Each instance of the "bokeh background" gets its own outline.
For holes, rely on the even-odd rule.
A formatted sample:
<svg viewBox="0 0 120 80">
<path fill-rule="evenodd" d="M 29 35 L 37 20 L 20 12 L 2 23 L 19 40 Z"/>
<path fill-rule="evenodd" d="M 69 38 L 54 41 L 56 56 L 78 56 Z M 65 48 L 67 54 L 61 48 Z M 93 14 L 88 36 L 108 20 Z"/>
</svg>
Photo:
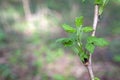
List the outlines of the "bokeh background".
<svg viewBox="0 0 120 80">
<path fill-rule="evenodd" d="M 67 35 L 61 27 L 61 25 L 65 23 L 74 26 L 74 21 L 75 17 L 84 16 L 84 25 L 92 25 L 94 8 L 93 0 L 86 0 L 86 2 L 82 3 L 82 0 L 0 0 L 0 80 L 89 80 L 89 76 L 86 69 L 83 65 L 79 60 L 79 58 L 75 55 L 73 51 L 68 48 L 65 48 L 60 46 L 55 42 L 57 38 L 66 37 Z M 95 75 L 99 77 L 102 80 L 120 80 L 120 24 L 120 0 L 110 0 L 110 1 L 106 7 L 102 16 L 101 17 L 101 21 L 98 26 L 96 36 L 101 37 L 103 37 L 109 40 L 110 43 L 107 47 L 101 48 L 96 47 L 95 52 L 93 55 L 93 66 Z"/>
</svg>

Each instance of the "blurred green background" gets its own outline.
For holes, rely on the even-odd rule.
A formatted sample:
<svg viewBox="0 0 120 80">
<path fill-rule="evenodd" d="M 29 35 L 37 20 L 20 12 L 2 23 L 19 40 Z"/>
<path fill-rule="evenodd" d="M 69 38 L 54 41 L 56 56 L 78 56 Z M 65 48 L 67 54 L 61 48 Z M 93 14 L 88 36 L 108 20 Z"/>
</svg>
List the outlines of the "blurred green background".
<svg viewBox="0 0 120 80">
<path fill-rule="evenodd" d="M 81 62 L 80 62 L 78 57 L 72 51 L 67 48 L 62 47 L 58 45 L 55 43 L 56 39 L 63 37 L 66 37 L 67 35 L 61 27 L 61 25 L 65 23 L 74 26 L 74 21 L 75 17 L 84 16 L 84 24 L 87 25 L 92 25 L 93 16 L 94 8 L 93 0 L 86 0 L 86 2 L 82 3 L 82 0 L 0 0 L 0 80 L 89 80 L 89 76 L 86 69 Z M 97 76 L 102 80 L 120 80 L 120 68 L 120 35 L 120 0 L 110 0 L 110 1 L 106 7 L 102 16 L 101 17 L 101 21 L 98 26 L 96 36 L 103 37 L 109 40 L 110 41 L 110 45 L 104 48 L 98 48 L 98 46 L 95 50 L 95 54 L 93 56 L 93 62 L 94 72 L 96 76 Z"/>
</svg>

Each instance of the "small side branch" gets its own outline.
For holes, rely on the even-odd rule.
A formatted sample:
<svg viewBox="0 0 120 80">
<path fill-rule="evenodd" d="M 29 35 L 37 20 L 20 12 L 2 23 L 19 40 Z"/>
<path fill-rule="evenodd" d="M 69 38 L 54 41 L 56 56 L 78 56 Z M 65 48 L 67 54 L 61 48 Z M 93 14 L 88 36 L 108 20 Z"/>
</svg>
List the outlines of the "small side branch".
<svg viewBox="0 0 120 80">
<path fill-rule="evenodd" d="M 98 22 L 98 15 L 99 9 L 98 5 L 95 5 L 94 14 L 93 27 L 94 31 L 92 32 L 92 36 L 95 36 L 97 26 Z M 94 76 L 92 66 L 92 54 L 90 52 L 89 61 L 89 65 L 88 63 L 87 67 L 91 80 L 94 80 Z"/>
</svg>

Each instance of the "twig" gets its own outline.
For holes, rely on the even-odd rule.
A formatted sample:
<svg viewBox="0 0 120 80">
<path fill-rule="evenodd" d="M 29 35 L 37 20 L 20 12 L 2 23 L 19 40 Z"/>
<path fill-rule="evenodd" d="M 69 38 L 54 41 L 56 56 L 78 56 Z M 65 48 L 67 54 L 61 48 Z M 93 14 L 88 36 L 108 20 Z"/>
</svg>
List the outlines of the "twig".
<svg viewBox="0 0 120 80">
<path fill-rule="evenodd" d="M 98 12 L 99 8 L 98 5 L 95 5 L 94 14 L 93 27 L 94 31 L 92 32 L 92 36 L 95 36 L 97 24 L 98 22 Z M 87 67 L 91 80 L 94 80 L 94 76 L 92 66 L 92 54 L 90 52 L 89 61 L 89 65 L 88 63 Z"/>
<path fill-rule="evenodd" d="M 93 26 L 94 32 L 93 30 L 92 36 L 95 36 L 97 24 L 98 23 L 98 19 L 99 13 L 98 14 L 99 10 L 99 9 L 98 5 L 95 5 L 94 18 L 93 22 Z"/>
</svg>

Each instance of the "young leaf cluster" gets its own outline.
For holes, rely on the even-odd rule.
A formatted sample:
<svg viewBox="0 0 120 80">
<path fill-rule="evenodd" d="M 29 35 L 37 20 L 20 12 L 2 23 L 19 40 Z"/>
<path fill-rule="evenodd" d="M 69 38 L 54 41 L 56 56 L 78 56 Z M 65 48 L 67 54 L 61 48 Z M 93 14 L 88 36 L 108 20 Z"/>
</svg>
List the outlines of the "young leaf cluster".
<svg viewBox="0 0 120 80">
<path fill-rule="evenodd" d="M 83 35 L 84 33 L 88 33 L 88 34 L 93 31 L 93 28 L 90 26 L 83 26 L 83 16 L 79 17 L 78 16 L 75 20 L 75 23 L 76 27 L 74 28 L 66 24 L 65 23 L 62 27 L 65 31 L 71 35 L 73 35 L 71 38 L 71 36 L 67 38 L 62 38 L 57 40 L 57 42 L 62 44 L 66 47 L 68 46 L 72 48 L 73 48 L 73 49 L 80 58 L 83 63 L 89 58 L 89 54 L 94 52 L 95 45 L 96 46 L 100 46 L 102 47 L 108 45 L 108 43 L 105 39 L 101 38 L 100 38 L 89 36 L 84 40 L 83 39 Z M 87 42 L 83 44 L 83 41 Z"/>
</svg>

